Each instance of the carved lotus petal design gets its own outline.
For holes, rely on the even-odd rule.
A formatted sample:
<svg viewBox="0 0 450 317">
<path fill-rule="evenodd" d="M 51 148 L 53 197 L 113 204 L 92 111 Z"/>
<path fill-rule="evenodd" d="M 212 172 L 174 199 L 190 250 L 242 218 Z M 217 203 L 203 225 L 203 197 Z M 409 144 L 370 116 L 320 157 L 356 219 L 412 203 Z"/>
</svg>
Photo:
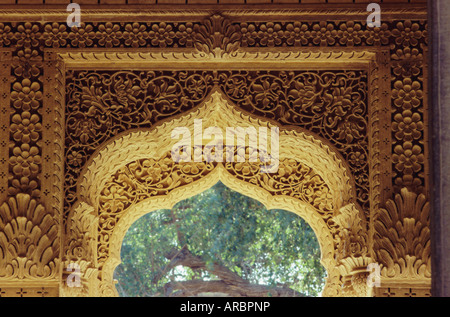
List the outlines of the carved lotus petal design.
<svg viewBox="0 0 450 317">
<path fill-rule="evenodd" d="M 218 14 L 216 14 L 205 20 L 203 25 L 196 24 L 194 28 L 195 34 L 195 46 L 198 51 L 208 54 L 227 53 L 231 53 L 237 50 L 240 44 L 241 34 L 238 27 L 233 25 L 230 20 Z"/>
<path fill-rule="evenodd" d="M 401 194 L 397 194 L 394 200 L 389 200 L 386 204 L 386 209 L 380 209 L 380 213 L 377 215 L 374 226 L 376 231 L 374 244 L 374 248 L 378 258 L 378 262 L 383 264 L 382 273 L 383 276 L 394 277 L 406 276 L 412 278 L 431 278 L 430 255 L 429 205 L 424 194 L 418 195 L 403 188 Z"/>
<path fill-rule="evenodd" d="M 39 204 L 27 194 L 19 193 L 16 197 L 12 197 L 0 206 L 0 262 L 4 262 L 11 263 L 8 267 L 6 271 L 0 270 L 3 274 L 19 278 L 34 277 L 49 277 L 55 274 L 56 262 L 59 247 L 58 232 L 58 228 L 52 215 L 46 211 L 43 205 Z"/>
</svg>

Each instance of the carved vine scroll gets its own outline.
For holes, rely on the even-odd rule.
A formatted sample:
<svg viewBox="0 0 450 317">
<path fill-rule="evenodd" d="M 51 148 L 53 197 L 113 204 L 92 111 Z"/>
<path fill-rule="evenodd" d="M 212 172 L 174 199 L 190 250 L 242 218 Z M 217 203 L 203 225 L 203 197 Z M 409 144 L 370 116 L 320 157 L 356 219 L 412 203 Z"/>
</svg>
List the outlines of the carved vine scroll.
<svg viewBox="0 0 450 317">
<path fill-rule="evenodd" d="M 66 206 L 69 207 L 75 196 L 75 186 L 81 168 L 99 145 L 112 137 L 128 129 L 150 127 L 160 120 L 191 109 L 202 102 L 216 84 L 229 98 L 244 110 L 258 116 L 276 120 L 283 125 L 305 128 L 331 141 L 348 161 L 356 178 L 359 203 L 369 211 L 367 178 L 369 173 L 368 161 L 368 145 L 367 74 L 363 71 L 324 71 L 308 72 L 280 71 L 276 72 L 260 71 L 229 71 L 225 72 L 195 71 L 147 72 L 80 72 L 70 73 L 67 85 L 68 103 L 66 125 L 66 141 L 73 146 L 66 148 Z"/>
</svg>

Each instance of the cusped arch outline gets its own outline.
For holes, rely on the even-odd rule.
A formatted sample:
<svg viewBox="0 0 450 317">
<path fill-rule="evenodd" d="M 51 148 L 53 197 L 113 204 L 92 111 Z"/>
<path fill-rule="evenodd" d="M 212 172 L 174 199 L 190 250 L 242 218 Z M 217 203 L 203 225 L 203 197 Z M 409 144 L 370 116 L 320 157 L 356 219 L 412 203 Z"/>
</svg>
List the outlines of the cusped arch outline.
<svg viewBox="0 0 450 317">
<path fill-rule="evenodd" d="M 98 149 L 84 167 L 77 188 L 77 201 L 69 214 L 68 227 L 76 226 L 71 219 L 82 219 L 82 213 L 88 209 L 96 224 L 101 216 L 100 198 L 107 182 L 121 168 L 130 163 L 149 158 L 158 159 L 171 150 L 176 141 L 171 138 L 171 131 L 176 127 L 187 127 L 193 132 L 194 119 L 203 118 L 203 127 L 218 127 L 224 129 L 228 127 L 276 127 L 280 128 L 279 140 L 279 160 L 290 159 L 300 162 L 315 172 L 330 189 L 334 219 L 325 220 L 313 206 L 297 198 L 284 195 L 273 195 L 268 191 L 256 185 L 250 185 L 230 174 L 220 162 L 208 175 L 192 183 L 173 190 L 166 195 L 151 197 L 134 203 L 125 210 L 118 221 L 113 221 L 112 233 L 107 238 L 109 251 L 107 258 L 103 259 L 99 269 L 100 295 L 112 296 L 117 295 L 113 282 L 113 271 L 120 262 L 120 249 L 123 238 L 131 224 L 144 214 L 154 210 L 170 208 L 178 202 L 206 190 L 219 180 L 231 189 L 258 200 L 268 208 L 285 209 L 295 213 L 309 223 L 318 238 L 321 249 L 321 262 L 329 274 L 325 290 L 337 287 L 342 272 L 339 272 L 336 252 L 338 248 L 341 229 L 349 230 L 350 228 L 340 228 L 340 210 L 347 210 L 346 206 L 351 206 L 350 210 L 355 210 L 354 216 L 359 219 L 356 223 L 365 222 L 361 209 L 356 202 L 356 197 L 354 181 L 346 162 L 330 143 L 307 131 L 297 128 L 282 128 L 273 121 L 254 117 L 238 108 L 217 88 L 212 91 L 202 104 L 192 110 L 161 122 L 150 129 L 127 131 L 117 136 Z M 97 231 L 91 226 L 88 231 L 91 241 L 101 241 L 102 237 L 95 237 Z M 93 250 L 90 264 L 98 267 L 98 254 Z M 69 240 L 78 238 L 70 237 L 70 227 L 67 231 Z M 334 290 L 327 293 L 338 292 Z"/>
<path fill-rule="evenodd" d="M 102 266 L 101 285 L 102 295 L 113 296 L 118 296 L 117 290 L 113 285 L 113 274 L 116 268 L 121 262 L 121 250 L 122 242 L 128 230 L 139 218 L 152 211 L 164 209 L 169 209 L 179 202 L 203 192 L 211 187 L 219 181 L 232 190 L 259 201 L 268 209 L 281 209 L 289 211 L 303 218 L 312 228 L 319 242 L 321 254 L 321 263 L 327 271 L 329 279 L 335 273 L 336 263 L 334 255 L 334 239 L 327 225 L 322 218 L 312 206 L 296 198 L 282 195 L 276 196 L 271 195 L 268 191 L 255 185 L 251 185 L 244 181 L 238 179 L 229 173 L 222 165 L 218 165 L 212 172 L 198 180 L 187 185 L 182 186 L 175 189 L 166 195 L 150 197 L 129 207 L 120 219 L 115 225 L 114 232 L 109 239 L 109 256 Z"/>
</svg>

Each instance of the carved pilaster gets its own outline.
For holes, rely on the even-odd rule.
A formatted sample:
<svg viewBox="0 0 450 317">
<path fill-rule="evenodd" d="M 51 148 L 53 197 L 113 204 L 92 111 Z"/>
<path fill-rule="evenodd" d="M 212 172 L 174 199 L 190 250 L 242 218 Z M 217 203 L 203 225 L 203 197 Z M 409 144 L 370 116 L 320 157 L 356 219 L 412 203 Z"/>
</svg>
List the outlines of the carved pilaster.
<svg viewBox="0 0 450 317">
<path fill-rule="evenodd" d="M 94 208 L 86 203 L 80 202 L 74 209 L 67 227 L 67 231 L 64 236 L 66 241 L 62 277 L 62 291 L 65 296 L 95 296 L 97 291 L 98 276 L 97 261 L 97 240 L 98 218 L 94 213 Z M 78 282 L 73 280 L 78 278 Z"/>
<path fill-rule="evenodd" d="M 40 24 L 27 22 L 12 25 L 8 39 L 14 48 L 10 62 L 10 74 L 12 78 L 9 85 L 9 110 L 4 118 L 9 118 L 9 134 L 3 141 L 9 140 L 8 163 L 8 197 L 0 207 L 0 252 L 3 259 L 0 271 L 0 285 L 9 285 L 16 282 L 28 295 L 33 294 L 33 287 L 46 285 L 53 289 L 59 283 L 60 241 L 59 213 L 54 210 L 50 199 L 46 199 L 52 188 L 45 179 L 43 159 L 47 162 L 53 160 L 53 153 L 48 151 L 44 138 L 44 129 L 51 131 L 53 126 L 44 120 L 43 107 L 43 58 L 41 42 L 42 36 Z"/>
<path fill-rule="evenodd" d="M 339 227 L 339 237 L 336 249 L 337 253 L 336 259 L 339 271 L 342 277 L 342 286 L 341 296 L 371 296 L 371 289 L 368 284 L 367 280 L 370 273 L 368 267 L 373 261 L 368 254 L 368 232 L 363 213 L 359 211 L 355 204 L 352 203 L 340 208 L 334 220 Z"/>
</svg>

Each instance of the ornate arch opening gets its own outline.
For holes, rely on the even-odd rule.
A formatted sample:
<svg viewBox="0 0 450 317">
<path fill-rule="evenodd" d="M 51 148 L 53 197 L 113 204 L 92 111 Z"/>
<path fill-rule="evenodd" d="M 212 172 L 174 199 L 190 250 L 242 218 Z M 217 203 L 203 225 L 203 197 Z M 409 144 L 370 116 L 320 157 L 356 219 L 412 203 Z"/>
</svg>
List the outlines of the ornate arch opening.
<svg viewBox="0 0 450 317">
<path fill-rule="evenodd" d="M 280 196 L 273 196 L 266 190 L 254 185 L 249 185 L 240 181 L 229 173 L 224 167 L 218 166 L 210 173 L 199 180 L 178 188 L 174 190 L 165 196 L 146 199 L 132 206 L 116 225 L 115 231 L 109 244 L 109 256 L 104 263 L 102 279 L 106 281 L 112 281 L 114 271 L 121 262 L 120 254 L 122 242 L 126 233 L 133 223 L 149 212 L 160 209 L 169 209 L 179 202 L 203 192 L 211 187 L 219 181 L 229 188 L 242 194 L 255 199 L 262 203 L 268 209 L 284 209 L 290 211 L 303 218 L 313 229 L 320 243 L 322 257 L 321 262 L 328 272 L 333 271 L 332 251 L 333 249 L 332 239 L 322 219 L 316 215 L 316 210 L 306 203 Z M 117 292 L 114 287 L 114 295 L 117 296 Z"/>
<path fill-rule="evenodd" d="M 190 296 L 285 297 L 321 296 L 325 282 L 326 272 L 320 261 L 321 250 L 316 234 L 298 212 L 277 208 L 269 208 L 259 201 L 232 189 L 220 180 L 197 195 L 185 190 L 182 194 L 192 196 L 185 199 L 174 195 L 172 201 L 178 201 L 169 208 L 153 210 L 145 208 L 152 202 L 136 207 L 145 214 L 133 221 L 123 238 L 119 249 L 121 262 L 114 271 L 114 277 L 117 281 L 116 287 L 119 296 L 160 296 L 171 297 Z M 206 185 L 221 172 L 230 175 L 223 169 L 200 185 Z M 212 260 L 216 265 L 212 269 L 207 263 Z M 269 267 L 268 262 L 273 263 L 277 268 Z M 279 236 L 284 236 L 286 241 L 280 240 Z M 282 201 L 277 204 L 286 208 Z M 231 183 L 237 179 L 230 177 Z M 238 185 L 241 191 L 246 188 Z M 138 217 L 138 211 L 132 215 Z M 147 250 L 152 250 L 151 254 L 147 254 Z M 305 211 L 310 212 L 305 204 Z"/>
<path fill-rule="evenodd" d="M 90 295 L 117 296 L 113 281 L 113 273 L 120 260 L 120 248 L 124 237 L 131 224 L 140 217 L 152 210 L 171 208 L 175 203 L 204 191 L 219 181 L 233 190 L 260 201 L 269 209 L 287 209 L 303 218 L 314 230 L 321 248 L 321 262 L 327 271 L 328 276 L 323 294 L 327 296 L 356 294 L 367 295 L 365 279 L 354 279 L 355 274 L 367 276 L 366 266 L 371 262 L 368 255 L 366 224 L 361 209 L 356 202 L 354 181 L 345 162 L 330 144 L 316 135 L 297 128 L 280 128 L 272 121 L 255 117 L 237 108 L 216 87 L 201 105 L 188 112 L 162 122 L 150 130 L 132 131 L 119 135 L 99 149 L 92 157 L 82 172 L 78 186 L 78 199 L 70 213 L 67 232 L 69 244 L 66 264 L 82 255 L 83 263 L 85 286 L 82 291 Z M 227 127 L 279 128 L 279 144 L 278 171 L 272 174 L 260 172 L 261 161 L 251 162 L 175 162 L 171 156 L 171 150 L 178 141 L 171 138 L 171 131 L 177 127 L 185 127 L 194 132 L 195 118 L 202 118 L 203 128 L 216 127 L 223 130 Z M 80 245 L 79 235 L 85 237 Z"/>
</svg>

